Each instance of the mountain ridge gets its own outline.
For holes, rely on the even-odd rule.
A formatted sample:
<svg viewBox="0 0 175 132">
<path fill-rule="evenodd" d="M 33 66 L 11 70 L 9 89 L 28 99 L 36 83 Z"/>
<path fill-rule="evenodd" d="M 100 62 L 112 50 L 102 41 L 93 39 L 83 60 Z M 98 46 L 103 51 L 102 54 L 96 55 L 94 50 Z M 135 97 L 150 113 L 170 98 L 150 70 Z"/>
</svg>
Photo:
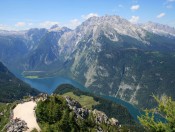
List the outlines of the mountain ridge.
<svg viewBox="0 0 175 132">
<path fill-rule="evenodd" d="M 175 35 L 175 28 L 173 27 L 171 27 L 167 25 L 157 23 L 151 22 L 146 22 L 148 23 L 140 24 L 140 25 L 142 28 L 148 31 L 150 31 L 156 34 L 156 33 L 160 35 L 166 35 L 169 36 L 167 35 L 172 36 L 174 37 Z"/>
</svg>

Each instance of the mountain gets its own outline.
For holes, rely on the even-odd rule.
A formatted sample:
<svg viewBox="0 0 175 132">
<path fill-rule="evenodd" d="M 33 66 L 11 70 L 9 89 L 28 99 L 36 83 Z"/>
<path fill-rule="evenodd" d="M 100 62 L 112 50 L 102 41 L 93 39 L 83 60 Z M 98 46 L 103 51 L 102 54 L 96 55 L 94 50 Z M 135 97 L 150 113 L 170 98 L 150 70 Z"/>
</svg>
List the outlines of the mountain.
<svg viewBox="0 0 175 132">
<path fill-rule="evenodd" d="M 139 25 L 146 30 L 151 32 L 157 34 L 169 37 L 171 36 L 175 37 L 175 28 L 173 27 L 172 27 L 165 25 L 157 23 L 152 22 L 148 22 L 144 24 Z"/>
<path fill-rule="evenodd" d="M 175 72 L 174 64 L 175 60 L 174 56 L 175 46 L 174 28 L 164 25 L 153 23 L 139 24 L 139 25 L 131 23 L 125 19 L 118 16 L 104 16 L 100 17 L 91 17 L 84 22 L 74 30 L 72 30 L 65 28 L 61 28 L 55 25 L 48 30 L 46 29 L 38 29 L 25 31 L 25 33 L 12 35 L 12 33 L 5 36 L 0 34 L 0 59 L 11 69 L 20 70 L 24 76 L 36 76 L 40 77 L 51 76 L 61 76 L 71 78 L 75 80 L 88 88 L 93 92 L 120 98 L 133 104 L 141 108 L 153 107 L 155 104 L 154 100 L 151 96 L 153 93 L 161 98 L 163 94 L 175 98 L 174 89 L 175 89 L 174 70 Z"/>
<path fill-rule="evenodd" d="M 15 77 L 0 61 L 0 92 L 1 90 L 0 95 L 0 102 L 11 102 L 15 100 L 21 99 L 24 97 L 22 96 L 33 95 L 37 95 L 39 92 L 36 90 L 32 88 L 28 85 Z"/>
<path fill-rule="evenodd" d="M 0 60 L 7 65 L 9 66 L 7 67 L 13 70 L 13 69 L 17 69 L 21 71 L 28 69 L 36 69 L 40 66 L 47 65 L 54 62 L 58 57 L 57 48 L 58 48 L 57 43 L 57 42 L 63 33 L 71 31 L 71 30 L 65 27 L 60 28 L 56 27 L 52 27 L 51 29 L 47 29 L 41 28 L 42 29 L 35 28 L 24 31 L 18 31 L 20 32 L 14 31 L 0 31 L 0 56 Z M 43 51 L 42 53 L 40 52 Z"/>
<path fill-rule="evenodd" d="M 83 23 L 73 31 L 63 35 L 58 44 L 61 48 L 60 53 L 65 61 L 65 70 L 62 69 L 58 71 L 58 75 L 65 75 L 65 73 L 69 76 L 83 84 L 94 92 L 117 97 L 143 108 L 147 107 L 151 107 L 155 104 L 151 95 L 154 94 L 161 97 L 163 94 L 170 96 L 175 97 L 174 92 L 174 73 L 173 75 L 175 58 L 174 59 L 175 43 L 174 45 L 175 37 L 169 37 L 150 32 L 136 25 L 129 23 L 128 21 L 117 16 L 105 16 L 103 17 L 92 17 Z"/>
<path fill-rule="evenodd" d="M 37 70 L 45 69 L 42 67 L 47 66 L 53 64 L 55 61 L 60 62 L 59 59 L 59 49 L 58 44 L 57 46 L 58 41 L 65 32 L 67 32 L 71 31 L 71 30 L 65 27 L 61 28 L 57 27 L 52 27 L 40 40 L 36 49 L 30 52 L 27 57 L 23 58 L 28 61 L 24 63 L 27 67 L 27 69 L 31 69 L 34 70 L 39 69 Z M 54 67 L 52 66 L 51 66 L 52 68 Z"/>
<path fill-rule="evenodd" d="M 70 51 L 74 51 L 77 46 L 79 42 L 83 43 L 83 42 L 87 43 L 91 43 L 93 44 L 88 46 L 94 46 L 94 48 L 100 48 L 102 42 L 98 42 L 104 40 L 99 40 L 105 38 L 110 40 L 110 41 L 118 43 L 118 48 L 136 48 L 150 50 L 171 50 L 170 46 L 172 45 L 174 46 L 173 40 L 175 39 L 175 38 L 168 38 L 165 36 L 159 36 L 159 34 L 155 34 L 147 30 L 146 30 L 140 26 L 131 23 L 125 19 L 122 18 L 118 16 L 103 16 L 101 17 L 92 17 L 87 20 L 84 22 L 73 31 L 65 34 L 62 37 L 59 41 L 59 43 L 58 43 L 61 48 L 61 54 L 65 52 L 69 53 Z M 168 40 L 168 45 L 163 44 Z"/>
<path fill-rule="evenodd" d="M 3 63 L 7 65 L 9 69 L 25 69 L 25 66 L 23 60 L 24 57 L 28 55 L 27 54 L 37 47 L 37 45 L 40 40 L 47 31 L 46 29 L 31 29 L 27 31 L 21 31 L 17 32 L 11 31 L 13 32 L 7 31 L 3 31 L 3 34 L 0 30 L 0 59 Z"/>
<path fill-rule="evenodd" d="M 24 40 L 23 36 L 19 35 L 7 34 L 5 36 L 1 34 L 0 35 L 0 59 L 2 62 L 7 64 L 8 66 L 13 65 L 17 62 L 18 62 L 19 59 L 21 59 L 21 56 L 25 55 L 27 51 L 28 51 L 26 46 L 25 39 Z"/>
<path fill-rule="evenodd" d="M 26 38 L 26 45 L 28 50 L 30 51 L 35 50 L 38 46 L 40 41 L 45 35 L 48 31 L 48 30 L 43 28 L 39 29 L 37 28 L 34 28 L 27 30 L 23 37 L 24 37 L 25 40 Z"/>
</svg>

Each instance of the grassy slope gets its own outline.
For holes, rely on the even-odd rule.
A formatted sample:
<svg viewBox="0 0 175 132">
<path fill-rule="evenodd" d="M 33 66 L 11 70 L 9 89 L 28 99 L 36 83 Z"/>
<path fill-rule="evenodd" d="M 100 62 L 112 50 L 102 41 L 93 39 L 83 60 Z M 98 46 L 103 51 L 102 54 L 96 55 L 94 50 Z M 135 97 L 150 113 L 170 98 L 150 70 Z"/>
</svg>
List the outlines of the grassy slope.
<svg viewBox="0 0 175 132">
<path fill-rule="evenodd" d="M 69 96 L 76 100 L 77 101 L 84 107 L 91 109 L 92 109 L 92 107 L 99 104 L 99 102 L 95 101 L 93 97 L 89 96 L 83 95 L 78 96 L 76 95 L 72 92 L 68 92 L 68 93 L 63 94 L 63 96 Z"/>
</svg>

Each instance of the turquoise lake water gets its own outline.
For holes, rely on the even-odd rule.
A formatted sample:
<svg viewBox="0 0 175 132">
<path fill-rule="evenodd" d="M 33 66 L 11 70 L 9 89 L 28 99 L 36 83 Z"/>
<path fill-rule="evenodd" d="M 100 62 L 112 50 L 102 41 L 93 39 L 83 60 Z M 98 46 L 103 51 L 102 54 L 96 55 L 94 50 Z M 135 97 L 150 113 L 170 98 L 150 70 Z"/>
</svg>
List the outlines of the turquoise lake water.
<svg viewBox="0 0 175 132">
<path fill-rule="evenodd" d="M 31 79 L 22 77 L 18 75 L 17 77 L 19 78 L 30 85 L 32 87 L 37 89 L 42 92 L 44 92 L 50 94 L 60 85 L 63 84 L 70 84 L 77 88 L 78 88 L 83 91 L 87 92 L 91 92 L 91 91 L 82 85 L 75 81 L 71 79 L 63 77 L 53 77 L 43 78 Z M 109 96 L 103 95 L 99 95 L 102 97 L 106 99 L 110 100 L 127 108 L 130 113 L 136 121 L 138 121 L 137 116 L 138 116 L 142 113 L 141 112 L 140 110 L 129 103 L 126 102 L 120 99 Z"/>
</svg>

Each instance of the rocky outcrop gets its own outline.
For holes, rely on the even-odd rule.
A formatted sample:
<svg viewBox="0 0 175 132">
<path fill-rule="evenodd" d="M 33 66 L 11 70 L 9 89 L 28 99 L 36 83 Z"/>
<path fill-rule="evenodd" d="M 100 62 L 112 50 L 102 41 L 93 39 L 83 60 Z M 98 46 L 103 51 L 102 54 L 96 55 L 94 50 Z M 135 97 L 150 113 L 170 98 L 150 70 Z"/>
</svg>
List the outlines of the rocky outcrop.
<svg viewBox="0 0 175 132">
<path fill-rule="evenodd" d="M 48 98 L 48 94 L 42 93 L 41 93 L 36 96 L 29 96 L 31 95 L 27 96 L 25 96 L 27 97 L 21 100 L 20 99 L 20 103 L 25 103 L 26 102 L 33 101 L 37 102 L 46 100 Z"/>
<path fill-rule="evenodd" d="M 89 114 L 89 110 L 85 108 L 82 108 L 82 107 L 79 102 L 78 102 L 74 100 L 68 96 L 64 97 L 66 98 L 67 104 L 71 110 L 73 110 L 76 115 L 77 118 L 79 118 L 79 117 L 83 119 L 86 119 L 87 118 Z"/>
<path fill-rule="evenodd" d="M 113 118 L 109 118 L 104 112 L 96 110 L 97 109 L 93 110 L 90 110 L 86 108 L 83 108 L 80 103 L 71 98 L 72 97 L 66 96 L 65 99 L 66 97 L 67 104 L 69 108 L 69 109 L 73 110 L 76 115 L 76 118 L 79 118 L 86 119 L 90 113 L 91 114 L 93 115 L 95 119 L 95 123 L 97 124 L 101 124 L 104 123 L 104 124 L 117 126 L 119 125 L 119 121 L 117 119 Z M 100 132 L 100 129 L 99 130 Z"/>
<path fill-rule="evenodd" d="M 18 118 L 14 119 L 12 119 L 9 124 L 7 124 L 6 128 L 7 132 L 22 132 L 27 130 L 28 129 L 27 124 L 26 122 Z"/>
<path fill-rule="evenodd" d="M 93 114 L 95 118 L 96 123 L 99 124 L 105 123 L 105 124 L 118 126 L 119 125 L 119 121 L 117 119 L 113 118 L 108 118 L 108 117 L 104 112 L 100 111 L 99 111 L 95 109 L 95 110 L 92 111 Z"/>
<path fill-rule="evenodd" d="M 42 93 L 41 93 L 35 97 L 34 98 L 35 101 L 37 102 L 41 100 L 41 101 L 45 101 L 48 97 L 48 94 Z"/>
<path fill-rule="evenodd" d="M 66 98 L 67 104 L 71 110 L 72 109 L 75 108 L 73 107 L 80 108 L 82 107 L 79 102 L 72 99 L 72 98 L 68 96 L 64 97 Z"/>
<path fill-rule="evenodd" d="M 109 120 L 111 125 L 119 125 L 119 121 L 118 120 L 114 118 L 110 118 Z"/>
<path fill-rule="evenodd" d="M 95 109 L 95 110 L 92 111 L 93 114 L 95 118 L 96 123 L 99 124 L 103 123 L 108 124 L 110 124 L 109 120 L 107 116 L 104 112 L 99 111 Z"/>
</svg>

